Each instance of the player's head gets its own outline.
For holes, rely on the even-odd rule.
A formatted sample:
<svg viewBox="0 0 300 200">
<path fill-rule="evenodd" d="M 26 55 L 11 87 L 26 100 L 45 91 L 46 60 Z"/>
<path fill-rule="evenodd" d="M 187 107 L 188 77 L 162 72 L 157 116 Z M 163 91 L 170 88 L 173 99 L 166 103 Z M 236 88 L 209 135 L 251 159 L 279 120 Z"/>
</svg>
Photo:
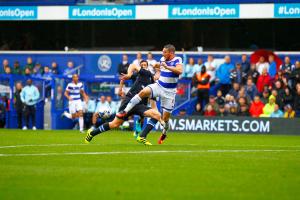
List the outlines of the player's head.
<svg viewBox="0 0 300 200">
<path fill-rule="evenodd" d="M 175 46 L 171 44 L 168 44 L 164 46 L 163 51 L 163 56 L 166 60 L 170 60 L 174 57 L 175 53 Z"/>
<path fill-rule="evenodd" d="M 140 65 L 143 69 L 147 69 L 148 67 L 148 62 L 146 60 L 142 60 L 140 63 Z"/>
<path fill-rule="evenodd" d="M 77 74 L 73 74 L 72 76 L 72 80 L 74 83 L 78 83 L 78 80 L 79 78 Z"/>
</svg>

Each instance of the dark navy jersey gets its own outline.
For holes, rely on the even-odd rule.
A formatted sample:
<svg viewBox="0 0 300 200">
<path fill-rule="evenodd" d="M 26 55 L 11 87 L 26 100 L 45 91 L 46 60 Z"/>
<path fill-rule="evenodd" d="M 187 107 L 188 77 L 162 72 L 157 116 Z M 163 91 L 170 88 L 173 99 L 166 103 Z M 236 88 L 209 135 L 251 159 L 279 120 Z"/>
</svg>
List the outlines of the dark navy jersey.
<svg viewBox="0 0 300 200">
<path fill-rule="evenodd" d="M 126 96 L 131 97 L 131 98 L 137 94 L 144 88 L 150 84 L 154 83 L 154 79 L 153 76 L 150 71 L 145 69 L 141 68 L 139 72 L 137 74 L 136 80 L 132 86 L 131 88 L 126 95 Z M 143 99 L 143 103 L 147 103 L 147 99 Z"/>
</svg>

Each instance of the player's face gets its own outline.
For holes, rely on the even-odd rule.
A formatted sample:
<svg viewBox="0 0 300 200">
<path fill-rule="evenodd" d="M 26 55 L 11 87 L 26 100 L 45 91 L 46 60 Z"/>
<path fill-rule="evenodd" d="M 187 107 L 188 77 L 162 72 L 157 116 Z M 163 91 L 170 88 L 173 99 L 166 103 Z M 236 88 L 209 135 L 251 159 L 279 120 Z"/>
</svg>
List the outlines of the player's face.
<svg viewBox="0 0 300 200">
<path fill-rule="evenodd" d="M 172 55 L 172 54 L 168 49 L 164 48 L 163 51 L 163 56 L 166 60 L 170 60 L 170 59 Z"/>
<path fill-rule="evenodd" d="M 78 76 L 77 75 L 73 75 L 72 79 L 74 83 L 77 83 L 78 81 Z"/>
</svg>

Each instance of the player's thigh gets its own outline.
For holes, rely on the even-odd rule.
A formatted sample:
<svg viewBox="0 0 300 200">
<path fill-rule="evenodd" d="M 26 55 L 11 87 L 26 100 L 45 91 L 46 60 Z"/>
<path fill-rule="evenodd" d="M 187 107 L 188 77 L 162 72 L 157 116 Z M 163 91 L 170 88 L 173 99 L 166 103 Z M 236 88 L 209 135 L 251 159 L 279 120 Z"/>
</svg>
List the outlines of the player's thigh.
<svg viewBox="0 0 300 200">
<path fill-rule="evenodd" d="M 76 106 L 74 101 L 70 101 L 69 104 L 69 112 L 70 114 L 74 114 L 78 111 L 76 111 Z"/>
<path fill-rule="evenodd" d="M 175 95 L 177 94 L 169 94 L 167 95 L 163 95 L 161 98 L 161 106 L 164 112 L 169 112 L 170 114 L 173 110 L 175 106 Z"/>
<path fill-rule="evenodd" d="M 145 109 L 144 108 L 143 116 L 153 118 L 157 120 L 160 120 L 161 116 L 161 115 L 158 111 L 158 110 L 147 107 L 149 108 Z"/>
<path fill-rule="evenodd" d="M 155 98 L 160 96 L 161 92 L 161 87 L 156 83 L 154 83 L 149 85 L 145 88 L 143 89 L 146 89 L 147 88 L 150 93 L 149 97 L 151 98 Z"/>
</svg>

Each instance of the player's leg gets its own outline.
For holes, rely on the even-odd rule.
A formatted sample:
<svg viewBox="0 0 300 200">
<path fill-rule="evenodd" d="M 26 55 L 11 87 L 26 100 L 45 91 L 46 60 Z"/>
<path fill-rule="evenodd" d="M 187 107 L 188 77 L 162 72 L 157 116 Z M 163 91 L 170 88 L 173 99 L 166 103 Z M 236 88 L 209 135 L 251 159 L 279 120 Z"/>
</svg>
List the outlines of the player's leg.
<svg viewBox="0 0 300 200">
<path fill-rule="evenodd" d="M 78 114 L 76 112 L 76 105 L 74 101 L 70 101 L 72 102 L 69 102 L 69 112 L 65 111 L 63 112 L 62 117 L 65 117 L 69 119 L 74 119 L 78 117 Z"/>
<path fill-rule="evenodd" d="M 144 116 L 149 117 L 151 118 L 147 121 L 147 124 L 143 130 L 142 131 L 140 135 L 140 137 L 145 138 L 146 138 L 149 133 L 154 127 L 159 120 L 161 120 L 161 114 L 155 109 L 150 109 L 144 112 Z"/>
<path fill-rule="evenodd" d="M 79 119 L 79 124 L 80 132 L 83 133 L 84 126 L 83 111 L 81 110 L 80 109 L 77 113 L 77 115 Z"/>
<path fill-rule="evenodd" d="M 153 87 L 154 84 L 152 84 L 146 87 L 137 94 L 131 99 L 127 105 L 124 110 L 116 114 L 117 117 L 122 118 L 126 116 L 128 112 L 132 110 L 132 108 L 141 102 L 143 98 L 147 98 L 148 97 L 153 96 L 153 89 L 150 87 Z"/>
<path fill-rule="evenodd" d="M 96 128 L 97 118 L 98 120 L 99 114 L 97 113 L 93 113 L 92 118 L 92 124 L 91 128 L 94 129 Z"/>
<path fill-rule="evenodd" d="M 99 134 L 110 130 L 111 129 L 118 128 L 124 121 L 125 120 L 121 119 L 118 118 L 116 116 L 112 122 L 107 122 L 101 125 L 97 128 L 93 130 L 94 129 L 89 129 L 87 133 L 87 135 L 85 139 L 85 143 L 89 143 L 93 138 L 95 136 Z"/>
</svg>

